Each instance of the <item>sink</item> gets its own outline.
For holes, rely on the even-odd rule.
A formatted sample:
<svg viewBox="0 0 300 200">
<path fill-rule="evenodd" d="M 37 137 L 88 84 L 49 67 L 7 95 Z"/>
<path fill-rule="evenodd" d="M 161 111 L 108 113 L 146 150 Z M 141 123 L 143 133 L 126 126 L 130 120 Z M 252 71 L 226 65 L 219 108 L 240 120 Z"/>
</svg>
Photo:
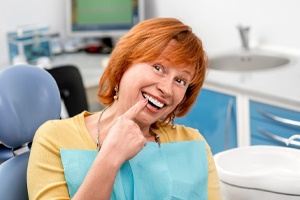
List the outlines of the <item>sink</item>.
<svg viewBox="0 0 300 200">
<path fill-rule="evenodd" d="M 240 52 L 224 54 L 218 56 L 212 57 L 209 61 L 209 68 L 218 70 L 229 71 L 248 71 L 263 70 L 275 68 L 283 66 L 289 63 L 291 61 L 288 57 L 271 53 L 262 52 L 248 51 L 242 51 Z"/>
<path fill-rule="evenodd" d="M 214 155 L 215 162 L 219 177 L 222 194 L 224 195 L 224 199 L 229 199 L 233 200 L 244 199 L 247 195 L 247 199 L 273 199 L 271 200 L 280 199 L 300 199 L 300 150 L 287 147 L 283 147 L 260 145 L 257 146 L 241 147 L 228 150 L 218 153 Z"/>
</svg>

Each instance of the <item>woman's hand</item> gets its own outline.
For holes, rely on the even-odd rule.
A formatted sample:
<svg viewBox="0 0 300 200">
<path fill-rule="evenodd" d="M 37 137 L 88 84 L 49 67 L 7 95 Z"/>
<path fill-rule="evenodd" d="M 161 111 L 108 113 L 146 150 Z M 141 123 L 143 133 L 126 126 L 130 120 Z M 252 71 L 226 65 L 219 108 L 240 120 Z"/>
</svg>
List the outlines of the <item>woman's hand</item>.
<svg viewBox="0 0 300 200">
<path fill-rule="evenodd" d="M 116 162 L 118 160 L 120 165 L 127 160 L 131 159 L 133 157 L 146 145 L 147 141 L 139 127 L 133 120 L 138 113 L 144 108 L 147 102 L 147 98 L 138 102 L 122 115 L 118 117 L 116 121 L 112 126 L 109 131 L 102 145 L 101 149 L 101 153 L 109 154 L 111 157 L 112 155 Z"/>
</svg>

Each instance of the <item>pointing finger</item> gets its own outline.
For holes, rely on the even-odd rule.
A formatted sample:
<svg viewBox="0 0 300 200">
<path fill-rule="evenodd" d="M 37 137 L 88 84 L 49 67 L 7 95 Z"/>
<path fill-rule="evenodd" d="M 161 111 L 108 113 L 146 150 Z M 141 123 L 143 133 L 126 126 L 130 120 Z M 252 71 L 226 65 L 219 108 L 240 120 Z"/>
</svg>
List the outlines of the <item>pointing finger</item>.
<svg viewBox="0 0 300 200">
<path fill-rule="evenodd" d="M 131 119 L 131 120 L 135 118 L 135 117 L 145 106 L 147 102 L 147 101 L 146 97 L 145 99 L 139 101 L 128 110 L 125 112 L 123 116 L 124 116 L 129 119 Z"/>
</svg>

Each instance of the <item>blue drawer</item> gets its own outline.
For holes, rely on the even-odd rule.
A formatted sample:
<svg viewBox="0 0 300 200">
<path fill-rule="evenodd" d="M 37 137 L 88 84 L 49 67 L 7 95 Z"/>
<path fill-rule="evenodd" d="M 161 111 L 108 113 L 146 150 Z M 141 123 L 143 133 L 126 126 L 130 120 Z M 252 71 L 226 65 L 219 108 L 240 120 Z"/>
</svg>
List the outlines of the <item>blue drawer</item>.
<svg viewBox="0 0 300 200">
<path fill-rule="evenodd" d="M 251 145 L 261 145 L 266 144 L 280 146 L 286 146 L 285 143 L 277 141 L 266 135 L 264 133 L 269 133 L 273 134 L 278 137 L 282 138 L 287 139 L 293 135 L 298 134 L 300 134 L 300 129 L 299 129 L 292 127 L 287 127 L 280 125 L 269 123 L 267 123 L 261 120 L 251 120 Z"/>
<path fill-rule="evenodd" d="M 250 116 L 251 138 L 251 145 L 267 145 L 286 146 L 284 142 L 286 140 L 292 136 L 296 134 L 300 134 L 300 112 L 295 111 L 282 108 L 261 103 L 253 101 L 250 101 Z M 300 146 L 294 145 L 289 146 L 299 148 Z"/>
<path fill-rule="evenodd" d="M 273 123 L 277 123 L 282 125 L 282 123 L 278 122 L 275 121 L 265 116 L 262 112 L 273 116 L 286 119 L 295 121 L 299 123 L 300 125 L 300 112 L 295 111 L 286 109 L 257 102 L 253 101 L 250 101 L 250 116 L 251 120 L 254 119 L 261 120 L 265 122 Z M 293 126 L 300 129 L 300 126 L 288 125 L 283 125 L 286 126 Z"/>
</svg>

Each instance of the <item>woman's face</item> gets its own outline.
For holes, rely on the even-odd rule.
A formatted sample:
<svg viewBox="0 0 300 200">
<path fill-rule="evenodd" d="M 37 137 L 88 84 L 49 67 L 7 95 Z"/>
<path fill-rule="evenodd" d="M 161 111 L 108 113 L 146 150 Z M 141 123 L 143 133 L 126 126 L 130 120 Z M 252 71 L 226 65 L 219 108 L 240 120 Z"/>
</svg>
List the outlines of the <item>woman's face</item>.
<svg viewBox="0 0 300 200">
<path fill-rule="evenodd" d="M 131 107 L 138 101 L 144 98 L 148 98 L 148 103 L 144 109 L 135 117 L 135 121 L 142 126 L 148 126 L 157 121 L 164 118 L 175 109 L 178 104 L 183 100 L 188 86 L 193 78 L 194 71 L 192 71 L 190 66 L 175 66 L 172 64 L 172 60 L 165 58 L 163 53 L 159 58 L 151 63 L 137 63 L 132 65 L 124 74 L 120 82 L 118 95 L 119 97 L 118 104 L 121 104 L 122 109 L 128 110 Z"/>
</svg>

